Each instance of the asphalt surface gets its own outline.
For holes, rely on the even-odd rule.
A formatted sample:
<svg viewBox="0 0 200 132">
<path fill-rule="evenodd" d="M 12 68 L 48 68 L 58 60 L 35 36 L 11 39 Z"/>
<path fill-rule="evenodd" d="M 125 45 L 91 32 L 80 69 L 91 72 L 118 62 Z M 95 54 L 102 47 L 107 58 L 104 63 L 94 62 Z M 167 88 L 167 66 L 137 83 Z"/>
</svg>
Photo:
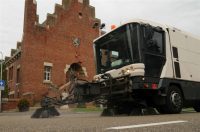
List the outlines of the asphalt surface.
<svg viewBox="0 0 200 132">
<path fill-rule="evenodd" d="M 126 116 L 104 117 L 100 116 L 101 112 L 73 112 L 69 111 L 59 110 L 61 115 L 57 117 L 42 119 L 34 119 L 30 118 L 33 112 L 34 111 L 24 112 L 23 113 L 17 112 L 6 112 L 0 113 L 0 132 L 200 132 L 200 114 L 193 111 L 182 112 L 181 114 L 165 115 L 155 115 L 133 116 Z"/>
</svg>

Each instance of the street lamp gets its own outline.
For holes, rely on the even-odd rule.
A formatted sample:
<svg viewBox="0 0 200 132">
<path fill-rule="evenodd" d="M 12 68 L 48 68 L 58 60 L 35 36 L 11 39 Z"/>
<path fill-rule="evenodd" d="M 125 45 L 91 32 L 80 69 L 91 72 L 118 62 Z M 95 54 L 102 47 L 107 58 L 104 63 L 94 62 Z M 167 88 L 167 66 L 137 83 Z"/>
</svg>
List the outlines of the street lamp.
<svg viewBox="0 0 200 132">
<path fill-rule="evenodd" d="M 0 50 L 1 58 L 1 73 L 0 80 L 2 80 L 2 73 L 3 61 L 3 54 Z M 2 106 L 1 97 L 1 89 L 0 92 L 0 112 L 2 111 L 1 104 Z"/>
</svg>

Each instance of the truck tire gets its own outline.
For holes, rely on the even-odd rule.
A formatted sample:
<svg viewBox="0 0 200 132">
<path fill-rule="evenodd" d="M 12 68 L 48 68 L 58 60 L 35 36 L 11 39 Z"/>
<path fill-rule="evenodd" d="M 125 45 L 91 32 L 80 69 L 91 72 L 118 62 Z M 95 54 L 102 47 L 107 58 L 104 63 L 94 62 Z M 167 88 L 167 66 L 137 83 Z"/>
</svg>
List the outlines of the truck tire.
<svg viewBox="0 0 200 132">
<path fill-rule="evenodd" d="M 169 87 L 166 98 L 166 105 L 165 103 L 164 107 L 161 108 L 161 111 L 168 114 L 176 114 L 181 112 L 182 111 L 183 103 L 183 96 L 179 88 L 173 85 Z"/>
<path fill-rule="evenodd" d="M 113 116 L 117 115 L 117 110 L 116 109 L 106 108 L 106 110 L 105 108 L 101 114 L 101 116 Z"/>
<path fill-rule="evenodd" d="M 200 112 L 200 101 L 197 101 L 193 107 L 196 112 Z"/>
<path fill-rule="evenodd" d="M 161 114 L 167 114 L 167 113 L 164 106 L 160 106 L 155 108 L 157 109 L 156 110 Z"/>
</svg>

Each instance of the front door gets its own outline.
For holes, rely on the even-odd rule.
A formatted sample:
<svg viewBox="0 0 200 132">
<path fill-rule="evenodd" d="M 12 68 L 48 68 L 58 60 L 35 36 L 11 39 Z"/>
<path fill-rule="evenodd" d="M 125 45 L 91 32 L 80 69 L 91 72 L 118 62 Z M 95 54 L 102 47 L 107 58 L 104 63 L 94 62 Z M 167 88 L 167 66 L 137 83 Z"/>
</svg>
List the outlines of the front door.
<svg viewBox="0 0 200 132">
<path fill-rule="evenodd" d="M 144 55 L 145 72 L 145 76 L 156 77 L 160 77 L 162 70 L 163 67 L 165 63 L 165 40 L 164 36 L 165 34 L 163 30 L 158 30 L 152 27 L 145 27 L 144 25 L 143 29 L 143 33 L 144 37 L 143 42 L 144 52 L 143 57 Z"/>
</svg>

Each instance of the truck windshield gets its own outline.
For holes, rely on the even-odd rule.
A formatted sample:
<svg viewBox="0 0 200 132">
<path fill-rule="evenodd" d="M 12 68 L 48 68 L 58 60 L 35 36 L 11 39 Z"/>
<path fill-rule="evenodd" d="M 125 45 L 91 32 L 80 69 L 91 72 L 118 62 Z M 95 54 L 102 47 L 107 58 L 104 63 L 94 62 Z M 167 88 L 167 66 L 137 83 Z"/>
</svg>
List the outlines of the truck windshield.
<svg viewBox="0 0 200 132">
<path fill-rule="evenodd" d="M 103 73 L 109 70 L 110 70 L 122 67 L 129 64 L 133 62 L 133 56 L 132 51 L 133 46 L 131 42 L 132 41 L 131 38 L 137 38 L 136 32 L 131 34 L 129 25 L 125 25 L 106 35 L 99 39 L 100 40 L 95 41 L 95 47 L 97 68 L 97 72 L 99 73 Z"/>
</svg>

